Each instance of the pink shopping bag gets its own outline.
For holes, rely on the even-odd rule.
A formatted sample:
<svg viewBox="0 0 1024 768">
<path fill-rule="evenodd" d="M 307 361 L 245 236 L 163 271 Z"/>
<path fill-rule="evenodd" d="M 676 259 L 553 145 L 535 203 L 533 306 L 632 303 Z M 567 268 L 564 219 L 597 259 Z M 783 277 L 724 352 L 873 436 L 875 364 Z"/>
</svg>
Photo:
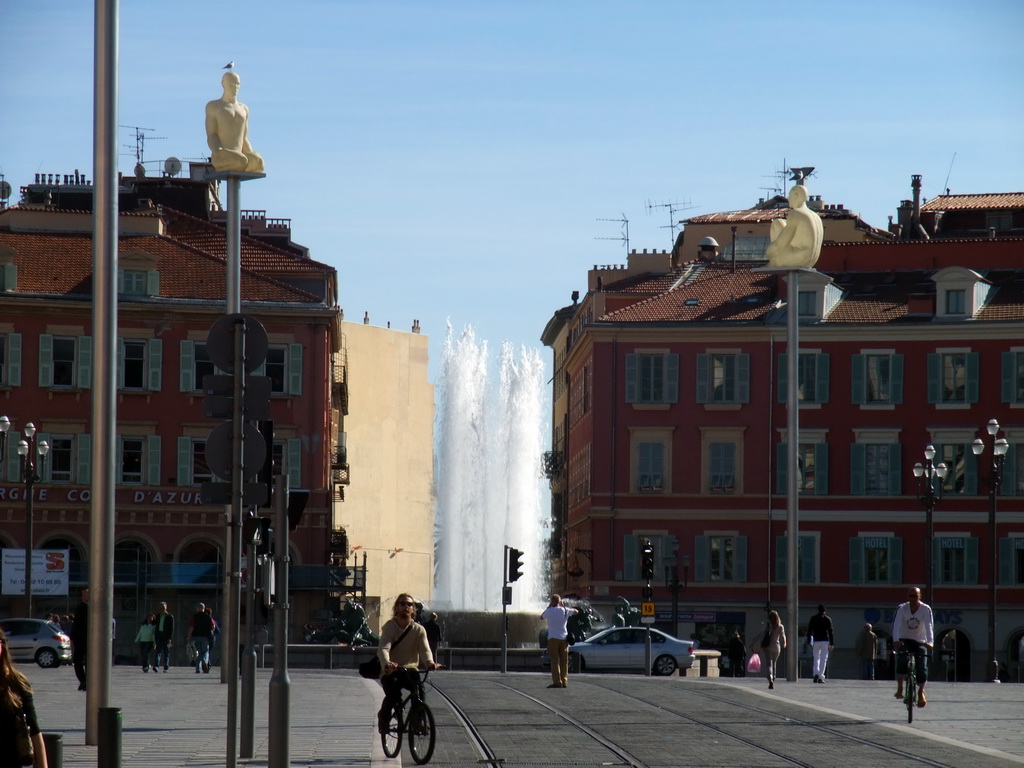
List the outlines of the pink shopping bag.
<svg viewBox="0 0 1024 768">
<path fill-rule="evenodd" d="M 753 674 L 758 674 L 761 670 L 761 660 L 759 654 L 756 653 L 751 655 L 747 663 L 747 672 Z"/>
</svg>

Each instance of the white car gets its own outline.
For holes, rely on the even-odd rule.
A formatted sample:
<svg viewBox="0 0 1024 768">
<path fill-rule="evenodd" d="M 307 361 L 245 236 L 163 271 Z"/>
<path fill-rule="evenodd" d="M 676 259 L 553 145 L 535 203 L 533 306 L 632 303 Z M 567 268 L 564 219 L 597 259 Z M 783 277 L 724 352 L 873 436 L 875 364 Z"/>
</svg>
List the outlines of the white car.
<svg viewBox="0 0 1024 768">
<path fill-rule="evenodd" d="M 35 661 L 40 667 L 47 668 L 57 667 L 64 663 L 70 663 L 72 656 L 72 645 L 69 636 L 63 632 L 59 626 L 51 622 L 28 618 L 11 618 L 0 620 L 0 625 L 6 637 L 14 661 Z"/>
<path fill-rule="evenodd" d="M 604 630 L 583 641 L 575 643 L 570 649 L 571 660 L 576 662 L 575 667 L 582 671 L 598 669 L 645 669 L 645 649 L 647 629 L 638 627 L 617 627 Z M 652 675 L 670 675 L 677 669 L 688 669 L 694 665 L 693 642 L 680 640 L 652 627 L 650 631 L 651 643 Z"/>
</svg>

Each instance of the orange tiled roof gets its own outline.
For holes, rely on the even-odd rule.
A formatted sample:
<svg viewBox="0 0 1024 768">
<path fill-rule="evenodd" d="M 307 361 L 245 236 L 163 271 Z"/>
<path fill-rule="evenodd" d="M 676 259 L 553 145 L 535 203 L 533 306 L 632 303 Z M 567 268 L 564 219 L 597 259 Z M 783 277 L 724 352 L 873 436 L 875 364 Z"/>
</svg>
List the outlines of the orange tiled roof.
<svg viewBox="0 0 1024 768">
<path fill-rule="evenodd" d="M 956 195 L 940 195 L 922 204 L 921 211 L 983 210 L 1024 208 L 1024 191 L 1015 193 L 960 194 Z"/>
</svg>

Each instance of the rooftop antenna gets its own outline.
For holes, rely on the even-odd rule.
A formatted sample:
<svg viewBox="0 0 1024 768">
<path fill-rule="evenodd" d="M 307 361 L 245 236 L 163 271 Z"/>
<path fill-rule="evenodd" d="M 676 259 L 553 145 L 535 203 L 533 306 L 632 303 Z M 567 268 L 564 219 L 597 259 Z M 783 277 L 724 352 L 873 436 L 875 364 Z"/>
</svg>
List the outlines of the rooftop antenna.
<svg viewBox="0 0 1024 768">
<path fill-rule="evenodd" d="M 675 215 L 677 211 L 689 210 L 695 207 L 689 199 L 681 204 L 675 201 L 664 203 L 654 203 L 649 199 L 645 201 L 645 208 L 649 216 L 654 208 L 668 208 L 670 222 L 669 225 L 661 225 L 661 228 L 669 228 L 671 237 L 670 248 L 675 247 L 676 231 L 679 223 Z"/>
<path fill-rule="evenodd" d="M 155 137 L 151 136 L 147 137 L 145 132 L 153 132 L 155 129 L 126 125 L 120 125 L 119 127 L 132 129 L 135 133 L 135 138 L 134 155 L 136 160 L 135 171 L 135 176 L 145 176 L 144 161 L 144 154 L 145 142 L 148 137 L 151 140 L 163 140 L 167 137 Z M 125 144 L 125 148 L 132 149 L 132 144 Z"/>
<path fill-rule="evenodd" d="M 596 221 L 607 221 L 618 222 L 622 225 L 621 229 L 622 233 L 619 237 L 596 237 L 593 239 L 614 240 L 624 242 L 627 255 L 628 257 L 629 249 L 629 222 L 624 212 L 620 219 L 597 218 Z"/>
<path fill-rule="evenodd" d="M 952 169 L 957 153 L 954 151 L 953 155 L 944 185 L 943 186 L 946 195 L 950 195 L 950 190 L 948 185 Z"/>
<path fill-rule="evenodd" d="M 777 168 L 773 173 L 766 175 L 762 175 L 763 178 L 774 178 L 778 180 L 775 185 L 769 187 L 763 186 L 758 188 L 771 193 L 768 198 L 778 195 L 784 194 L 784 185 L 787 177 L 792 170 L 788 168 L 786 159 L 784 158 L 781 170 Z"/>
</svg>

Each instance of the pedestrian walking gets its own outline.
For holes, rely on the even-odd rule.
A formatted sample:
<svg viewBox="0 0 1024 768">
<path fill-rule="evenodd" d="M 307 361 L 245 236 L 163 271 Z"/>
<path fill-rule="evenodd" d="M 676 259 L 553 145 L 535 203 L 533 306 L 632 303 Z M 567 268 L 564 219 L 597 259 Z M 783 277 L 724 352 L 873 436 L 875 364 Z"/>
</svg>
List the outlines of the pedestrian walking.
<svg viewBox="0 0 1024 768">
<path fill-rule="evenodd" d="M 807 640 L 813 655 L 812 674 L 814 682 L 824 684 L 826 677 L 826 669 L 829 653 L 834 649 L 834 636 L 831 618 L 826 613 L 826 606 L 819 603 L 817 615 L 811 617 L 808 623 Z"/>
<path fill-rule="evenodd" d="M 758 636 L 755 642 L 758 647 L 751 646 L 753 651 L 760 652 L 764 657 L 764 666 L 769 684 L 769 689 L 773 689 L 776 676 L 776 666 L 782 650 L 786 648 L 787 642 L 784 627 L 777 611 L 773 610 L 769 612 L 765 631 Z"/>
<path fill-rule="evenodd" d="M 429 620 L 424 624 L 431 653 L 436 661 L 438 657 L 438 650 L 441 642 L 442 634 L 442 630 L 436 613 L 431 613 Z"/>
<path fill-rule="evenodd" d="M 88 608 L 89 594 L 89 588 L 81 590 L 81 599 L 75 610 L 72 627 L 71 638 L 73 646 L 72 651 L 73 664 L 76 676 L 79 682 L 78 691 L 85 691 L 87 680 L 86 669 L 88 634 L 88 624 L 89 612 Z"/>
<path fill-rule="evenodd" d="M 377 654 L 381 665 L 380 681 L 385 694 L 378 716 L 378 727 L 381 733 L 387 732 L 393 708 L 401 704 L 402 690 L 413 690 L 418 682 L 418 668 L 422 666 L 431 671 L 440 667 L 433 659 L 425 627 L 415 621 L 417 606 L 413 596 L 403 592 L 396 599 L 392 609 L 392 617 L 381 629 Z"/>
<path fill-rule="evenodd" d="M 855 643 L 855 652 L 860 664 L 861 680 L 873 680 L 877 643 L 877 635 L 873 632 L 871 623 L 866 623 L 857 636 Z"/>
<path fill-rule="evenodd" d="M 149 613 L 144 622 L 139 628 L 135 637 L 135 642 L 139 643 L 139 648 L 142 661 L 142 668 L 143 672 L 148 673 L 150 666 L 150 659 L 155 645 L 156 625 L 156 618 L 155 614 Z"/>
<path fill-rule="evenodd" d="M 196 606 L 196 611 L 190 620 L 189 625 L 188 641 L 192 643 L 196 649 L 195 668 L 196 673 L 209 673 L 210 669 L 209 662 L 209 653 L 213 638 L 213 619 L 206 611 L 206 605 L 199 602 Z"/>
<path fill-rule="evenodd" d="M 10 768 L 30 764 L 35 768 L 48 768 L 44 744 L 33 700 L 32 689 L 27 677 L 15 668 L 5 633 L 0 628 L 0 746 L 0 768 Z M 19 745 L 19 728 L 27 724 L 28 740 L 32 749 L 32 763 L 26 763 L 19 759 L 20 755 L 28 745 L 22 740 Z"/>
<path fill-rule="evenodd" d="M 548 636 L 547 643 L 551 666 L 552 684 L 547 688 L 566 688 L 568 679 L 568 618 L 578 613 L 578 609 L 566 606 L 562 602 L 560 596 L 556 594 L 551 597 L 548 608 L 540 615 L 548 624 Z"/>
<path fill-rule="evenodd" d="M 157 615 L 155 634 L 156 655 L 154 669 L 162 664 L 163 672 L 168 672 L 170 660 L 170 650 L 173 643 L 175 620 L 173 615 L 169 613 L 167 602 L 160 602 L 160 611 Z"/>
<path fill-rule="evenodd" d="M 734 677 L 745 677 L 746 673 L 745 663 L 746 657 L 746 647 L 738 631 L 735 631 L 729 641 L 727 649 L 727 656 L 730 668 Z"/>
</svg>

